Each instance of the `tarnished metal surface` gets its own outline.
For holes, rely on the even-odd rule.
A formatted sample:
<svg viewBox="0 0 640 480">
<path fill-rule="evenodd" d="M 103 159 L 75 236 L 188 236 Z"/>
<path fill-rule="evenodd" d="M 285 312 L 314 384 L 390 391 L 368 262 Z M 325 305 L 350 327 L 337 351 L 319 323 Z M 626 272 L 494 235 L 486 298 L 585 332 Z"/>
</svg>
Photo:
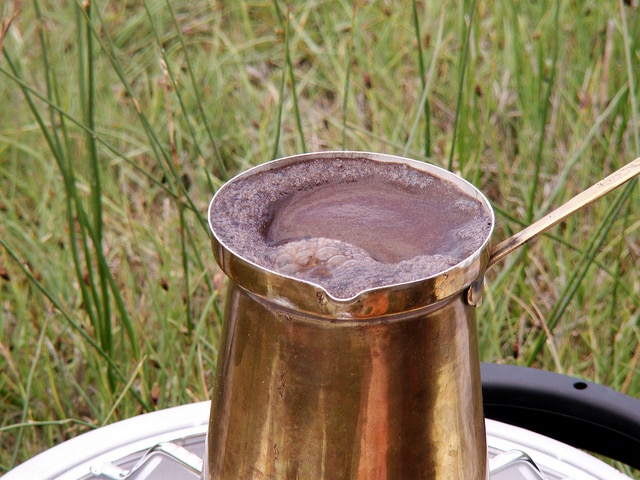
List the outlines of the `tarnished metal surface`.
<svg viewBox="0 0 640 480">
<path fill-rule="evenodd" d="M 462 293 L 434 309 L 376 319 L 330 321 L 283 308 L 251 294 L 235 284 L 230 284 L 212 408 L 208 450 L 209 479 L 293 479 L 297 478 L 330 479 L 486 479 L 486 444 L 481 395 L 474 309 L 465 303 Z"/>
</svg>

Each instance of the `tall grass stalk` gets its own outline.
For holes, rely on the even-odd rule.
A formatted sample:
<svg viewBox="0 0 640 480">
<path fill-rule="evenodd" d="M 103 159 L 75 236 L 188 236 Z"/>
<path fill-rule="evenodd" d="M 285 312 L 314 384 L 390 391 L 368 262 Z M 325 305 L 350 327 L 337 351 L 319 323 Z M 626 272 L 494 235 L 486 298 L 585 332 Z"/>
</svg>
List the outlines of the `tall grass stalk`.
<svg viewBox="0 0 640 480">
<path fill-rule="evenodd" d="M 420 73 L 422 80 L 422 91 L 421 96 L 418 102 L 415 117 L 403 151 L 403 156 L 407 156 L 418 128 L 420 119 L 424 114 L 426 123 L 425 132 L 425 155 L 429 156 L 431 151 L 430 140 L 430 122 L 429 103 L 428 99 L 430 94 L 442 44 L 442 38 L 444 27 L 444 18 L 445 6 L 443 6 L 441 11 L 440 20 L 432 57 L 428 73 L 424 75 L 422 61 L 420 63 Z M 419 27 L 416 25 L 417 32 Z"/>
<path fill-rule="evenodd" d="M 127 93 L 130 98 L 139 119 L 143 126 L 159 165 L 163 169 L 164 178 L 169 182 L 170 190 L 174 198 L 178 198 L 177 190 L 182 190 L 185 200 L 193 212 L 200 213 L 193 200 L 186 192 L 184 183 L 181 181 L 179 173 L 176 169 L 171 155 L 169 150 L 161 140 L 146 115 L 141 109 L 140 102 L 137 98 L 130 83 L 127 79 L 114 47 L 114 43 L 113 39 L 109 37 L 108 28 L 101 14 L 97 10 L 96 13 L 102 30 L 105 34 L 106 40 L 102 40 L 100 34 L 91 23 L 87 24 L 90 26 L 95 39 L 99 42 L 102 49 L 108 56 L 109 60 Z M 196 217 L 204 230 L 208 230 L 207 224 L 203 216 L 199 214 Z"/>
<path fill-rule="evenodd" d="M 631 106 L 630 112 L 632 120 L 632 129 L 635 149 L 637 155 L 640 155 L 640 131 L 639 118 L 640 112 L 638 105 L 636 94 L 635 72 L 633 60 L 633 51 L 630 40 L 630 31 L 628 27 L 627 14 L 623 0 L 618 2 L 623 33 L 624 56 L 625 60 L 626 70 L 629 86 L 629 91 Z"/>
<path fill-rule="evenodd" d="M 95 117 L 95 89 L 94 46 L 92 34 L 88 27 L 84 28 L 78 15 L 77 29 L 79 33 L 79 82 L 83 110 L 84 122 L 89 130 L 94 131 L 96 126 Z M 103 231 L 102 182 L 102 171 L 97 149 L 97 143 L 92 135 L 86 134 L 88 160 L 91 170 L 91 194 L 93 229 L 96 241 L 93 249 L 98 251 L 97 255 L 101 255 L 104 240 Z M 109 273 L 106 262 L 98 261 L 98 273 L 100 294 L 96 301 L 101 321 L 100 329 L 103 347 L 112 355 L 114 354 L 112 325 L 111 302 L 108 280 Z M 125 327 L 130 336 L 133 348 L 137 353 L 137 343 L 132 325 L 126 309 L 120 312 L 124 313 Z M 89 2 L 83 5 L 89 22 L 92 22 L 92 4 Z M 116 386 L 116 379 L 110 371 L 109 380 L 112 391 Z M 69 154 L 69 171 L 73 171 L 73 160 Z M 81 47 L 86 41 L 86 49 Z"/>
<path fill-rule="evenodd" d="M 283 67 L 283 73 L 288 73 L 291 87 L 292 98 L 294 110 L 294 115 L 299 137 L 301 151 L 306 153 L 306 145 L 301 114 L 298 102 L 298 97 L 296 87 L 295 71 L 291 59 L 289 33 L 291 14 L 291 4 L 287 2 L 287 8 L 284 16 L 279 5 L 278 0 L 274 0 L 274 4 L 280 26 L 284 32 L 285 36 L 285 67 Z M 283 104 L 281 99 L 280 110 Z M 281 109 L 278 114 L 281 115 Z M 284 78 L 283 85 L 284 87 Z"/>
<path fill-rule="evenodd" d="M 537 66 L 536 91 L 541 92 L 542 101 L 538 118 L 538 125 L 537 140 L 533 160 L 533 168 L 531 172 L 526 206 L 525 219 L 526 224 L 531 224 L 534 218 L 539 190 L 540 176 L 543 166 L 545 153 L 547 146 L 549 127 L 548 123 L 550 114 L 550 109 L 554 98 L 555 78 L 559 52 L 559 23 L 560 1 L 554 1 L 553 20 L 551 27 L 552 35 L 552 41 L 550 65 L 547 65 L 547 49 L 541 47 L 538 49 Z M 521 261 L 518 275 L 521 285 L 525 285 L 525 279 L 527 274 L 526 261 Z M 529 245 L 524 245 L 519 253 L 519 259 L 526 259 L 529 251 Z M 535 345 L 541 345 L 540 341 Z M 553 328 L 553 323 L 549 328 Z"/>
<path fill-rule="evenodd" d="M 447 169 L 452 171 L 454 166 L 454 155 L 456 151 L 456 142 L 458 134 L 460 113 L 464 106 L 463 102 L 464 94 L 464 85 L 469 53 L 471 35 L 477 8 L 477 1 L 473 0 L 468 13 L 463 13 L 461 23 L 464 27 L 462 34 L 463 42 L 463 47 L 460 53 L 459 60 L 459 73 L 457 93 L 457 99 L 455 105 L 455 115 L 453 121 L 453 128 L 451 138 L 451 145 L 447 165 Z M 464 165 L 464 159 L 461 155 L 459 168 L 462 172 Z"/>
<path fill-rule="evenodd" d="M 552 34 L 551 60 L 547 70 L 547 53 L 546 49 L 540 48 L 538 52 L 538 81 L 537 90 L 541 92 L 546 84 L 542 98 L 539 122 L 538 140 L 534 158 L 534 167 L 529 190 L 526 214 L 526 222 L 531 223 L 534 218 L 541 168 L 542 170 L 544 152 L 547 148 L 549 112 L 553 99 L 553 93 L 556 86 L 555 81 L 558 58 L 560 47 L 559 43 L 560 41 L 559 35 L 560 29 L 559 21 L 560 1 L 554 1 L 553 20 L 551 27 Z"/>
<path fill-rule="evenodd" d="M 37 289 L 55 308 L 63 317 L 68 325 L 83 338 L 83 339 L 96 353 L 116 374 L 121 380 L 125 380 L 124 376 L 121 372 L 114 360 L 100 345 L 93 337 L 91 337 L 81 325 L 73 319 L 71 314 L 66 311 L 64 307 L 55 297 L 29 270 L 24 264 L 15 251 L 5 242 L 0 237 L 0 244 L 9 255 L 21 268 L 22 272 L 26 277 Z M 150 407 L 136 391 L 130 391 L 136 399 L 146 410 L 150 410 Z M 46 332 L 46 328 L 41 330 Z"/>
<path fill-rule="evenodd" d="M 637 102 L 635 72 L 632 61 L 633 51 L 630 44 L 629 37 L 629 31 L 627 23 L 627 17 L 623 1 L 618 2 L 619 7 L 623 36 L 624 51 L 626 70 L 631 108 L 632 127 L 633 137 L 636 155 L 640 155 L 640 124 L 638 116 L 640 115 Z M 629 223 L 630 213 L 629 200 L 624 207 L 623 218 L 619 243 L 618 242 L 615 269 L 615 276 L 619 277 L 623 267 L 623 259 L 625 255 L 625 234 Z M 619 282 L 615 282 L 613 286 L 609 311 L 610 318 L 616 318 L 619 301 L 618 295 L 620 288 Z M 632 375 L 638 372 L 638 356 L 634 355 L 632 359 L 624 382 L 622 386 L 622 391 L 626 393 L 628 390 Z M 627 188 L 630 192 L 629 197 L 631 197 L 633 188 L 637 194 L 637 180 Z M 615 337 L 615 330 L 613 327 L 610 332 L 612 340 Z M 616 344 L 612 341 L 611 344 Z"/>
<path fill-rule="evenodd" d="M 284 26 L 283 30 L 284 40 L 284 55 L 285 57 L 284 66 L 282 70 L 279 94 L 279 99 L 276 124 L 276 128 L 272 158 L 278 158 L 279 154 L 283 112 L 284 108 L 285 100 L 284 101 L 287 75 L 287 62 L 289 46 L 289 28 L 290 4 L 288 4 L 284 21 L 280 21 Z M 278 0 L 274 0 L 274 5 L 279 17 L 282 17 L 277 1 Z"/>
<path fill-rule="evenodd" d="M 30 413 L 30 409 L 32 385 L 34 374 L 38 366 L 42 351 L 43 344 L 46 337 L 48 323 L 49 319 L 45 319 L 44 326 L 38 338 L 31 366 L 29 372 L 24 390 L 22 391 L 23 401 L 21 422 L 20 423 L 22 426 L 18 428 L 18 432 L 16 440 L 15 448 L 13 453 L 12 464 L 15 464 L 20 450 L 22 446 L 22 440 L 24 432 L 24 426 Z"/>
<path fill-rule="evenodd" d="M 427 81 L 432 78 L 432 71 L 427 78 L 426 74 L 423 47 L 423 39 L 421 31 L 417 4 L 416 0 L 412 0 L 412 13 L 414 25 L 417 49 L 418 62 L 419 70 L 423 91 L 427 92 Z M 425 95 L 425 99 L 419 103 L 423 105 L 424 119 L 424 141 L 425 147 L 424 154 L 427 158 L 431 156 L 431 119 L 430 108 L 428 99 L 428 95 Z M 434 65 L 436 56 L 434 53 L 434 59 L 431 65 Z M 441 38 L 439 33 L 438 38 Z"/>
<path fill-rule="evenodd" d="M 589 244 L 583 253 L 577 265 L 573 267 L 573 272 L 560 298 L 554 306 L 549 315 L 546 324 L 551 332 L 560 321 L 564 314 L 569 304 L 574 298 L 581 283 L 584 279 L 590 267 L 594 264 L 596 256 L 601 248 L 618 217 L 623 206 L 630 196 L 636 186 L 633 182 L 624 186 L 622 192 L 617 196 L 616 200 L 605 216 L 605 220 L 596 230 Z M 546 333 L 542 333 L 539 337 L 530 351 L 527 363 L 529 366 L 533 365 L 545 341 Z"/>
<path fill-rule="evenodd" d="M 133 354 L 137 356 L 138 350 L 129 315 L 121 301 L 120 294 L 110 273 L 102 250 L 101 215 L 100 185 L 98 181 L 92 184 L 92 194 L 93 204 L 94 226 L 86 212 L 75 182 L 75 166 L 64 116 L 59 116 L 53 108 L 49 108 L 49 126 L 45 122 L 27 90 L 23 88 L 22 91 L 57 163 L 64 180 L 67 203 L 67 217 L 69 224 L 69 242 L 73 251 L 76 275 L 82 290 L 85 307 L 92 321 L 93 327 L 104 351 L 113 356 L 110 303 L 110 292 L 112 292 L 118 304 L 123 324 L 128 333 Z M 40 37 L 41 46 L 44 53 L 42 58 L 49 103 L 59 103 L 58 83 L 55 70 L 51 66 L 47 54 L 48 44 L 42 27 Z M 18 75 L 17 69 L 10 55 L 5 50 L 5 57 L 14 75 Z M 34 6 L 40 22 L 43 22 L 38 2 L 34 1 Z M 91 163 L 95 172 L 100 170 L 96 159 Z M 77 239 L 75 230 L 76 220 L 80 231 L 80 239 Z M 83 261 L 77 247 L 78 241 L 82 246 Z M 92 107 L 85 110 L 90 115 Z M 55 128 L 56 123 L 60 125 L 59 129 Z M 86 275 L 82 268 L 86 268 Z M 94 273 L 97 266 L 98 273 Z"/>
<path fill-rule="evenodd" d="M 166 0 L 165 5 L 170 13 L 174 28 L 179 39 L 181 47 L 184 52 L 184 57 L 188 71 L 192 92 L 196 99 L 196 105 L 199 113 L 198 120 L 205 126 L 207 137 L 215 155 L 221 179 L 228 180 L 228 170 L 218 146 L 218 141 L 215 136 L 208 116 L 204 110 L 202 96 L 197 84 L 191 59 L 187 52 L 187 47 L 171 1 Z M 187 110 L 178 86 L 175 81 L 175 76 L 171 74 L 171 78 L 172 84 L 178 96 L 183 114 L 187 114 Z M 198 153 L 204 157 L 207 155 L 200 146 L 195 136 L 195 132 L 190 123 L 188 123 L 189 129 L 192 136 L 193 143 L 198 149 Z M 216 190 L 209 170 L 205 168 L 207 183 L 212 192 Z M 171 64 L 164 54 L 164 49 L 162 49 L 164 61 L 168 72 L 171 72 Z M 156 39 L 159 43 L 158 32 L 154 28 Z M 146 9 L 148 16 L 149 11 Z"/>
<path fill-rule="evenodd" d="M 343 90 L 342 113 L 342 137 L 340 145 L 342 149 L 346 149 L 347 123 L 349 99 L 349 95 L 351 84 L 351 73 L 353 61 L 354 39 L 356 35 L 358 6 L 358 2 L 353 2 L 350 21 L 349 36 L 349 40 L 346 51 L 347 51 L 345 64 L 344 67 L 345 76 Z"/>
</svg>

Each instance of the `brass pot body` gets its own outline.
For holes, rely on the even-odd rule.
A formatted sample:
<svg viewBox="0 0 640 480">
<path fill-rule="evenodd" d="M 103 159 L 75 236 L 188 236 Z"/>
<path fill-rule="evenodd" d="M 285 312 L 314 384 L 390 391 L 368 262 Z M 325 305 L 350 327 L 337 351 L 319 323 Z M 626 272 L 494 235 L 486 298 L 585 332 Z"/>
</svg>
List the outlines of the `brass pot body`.
<svg viewBox="0 0 640 480">
<path fill-rule="evenodd" d="M 213 228 L 212 244 L 215 258 L 229 278 L 208 435 L 204 479 L 209 480 L 293 479 L 334 480 L 414 480 L 419 479 L 488 480 L 487 451 L 483 412 L 474 302 L 488 262 L 487 244 L 455 268 L 438 277 L 366 291 L 351 299 L 335 299 L 318 285 L 277 274 L 243 259 L 218 239 Z M 373 159 L 410 163 L 412 167 L 434 171 L 434 167 L 393 156 L 356 153 Z M 276 168 L 280 164 L 333 153 L 325 152 L 279 160 L 253 169 Z M 471 191 L 473 187 L 447 171 L 435 170 Z"/>
<path fill-rule="evenodd" d="M 283 308 L 253 295 L 235 284 L 230 284 L 212 405 L 208 441 L 208 478 L 217 480 L 248 479 L 374 479 L 378 480 L 443 479 L 486 479 L 487 457 L 474 309 L 459 295 L 433 309 L 362 321 L 330 321 Z"/>
</svg>

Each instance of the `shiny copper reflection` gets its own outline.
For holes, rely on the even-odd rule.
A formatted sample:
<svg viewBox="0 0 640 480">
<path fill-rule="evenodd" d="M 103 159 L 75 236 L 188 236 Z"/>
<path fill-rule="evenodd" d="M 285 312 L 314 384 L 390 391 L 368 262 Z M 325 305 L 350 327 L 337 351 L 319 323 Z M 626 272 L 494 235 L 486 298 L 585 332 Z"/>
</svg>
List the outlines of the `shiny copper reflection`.
<svg viewBox="0 0 640 480">
<path fill-rule="evenodd" d="M 486 444 L 480 386 L 474 310 L 458 296 L 440 308 L 426 314 L 421 312 L 373 321 L 331 322 L 281 309 L 248 293 L 235 284 L 230 286 L 208 438 L 208 463 L 210 479 L 402 479 L 486 479 Z"/>
</svg>

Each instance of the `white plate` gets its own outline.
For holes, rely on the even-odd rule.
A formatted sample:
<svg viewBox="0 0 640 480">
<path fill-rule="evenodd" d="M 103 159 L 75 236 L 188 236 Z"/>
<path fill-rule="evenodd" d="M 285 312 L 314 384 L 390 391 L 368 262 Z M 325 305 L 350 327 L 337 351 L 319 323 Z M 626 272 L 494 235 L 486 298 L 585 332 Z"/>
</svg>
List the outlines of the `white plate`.
<svg viewBox="0 0 640 480">
<path fill-rule="evenodd" d="M 2 480 L 102 480 L 110 477 L 93 473 L 114 467 L 126 471 L 131 470 L 147 450 L 162 442 L 172 442 L 203 458 L 210 402 L 199 402 L 142 415 L 106 426 L 71 439 L 36 456 L 5 474 Z M 530 431 L 488 419 L 486 423 L 490 458 L 505 451 L 520 450 L 529 455 L 549 480 L 630 480 L 629 478 L 591 455 L 557 441 Z M 164 466 L 143 477 L 151 480 L 183 480 Z M 191 479 L 195 476 L 180 468 L 184 473 L 183 479 Z"/>
</svg>

